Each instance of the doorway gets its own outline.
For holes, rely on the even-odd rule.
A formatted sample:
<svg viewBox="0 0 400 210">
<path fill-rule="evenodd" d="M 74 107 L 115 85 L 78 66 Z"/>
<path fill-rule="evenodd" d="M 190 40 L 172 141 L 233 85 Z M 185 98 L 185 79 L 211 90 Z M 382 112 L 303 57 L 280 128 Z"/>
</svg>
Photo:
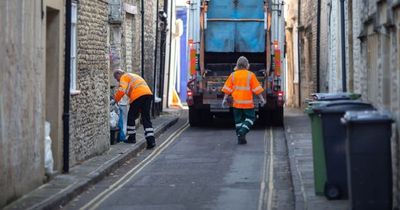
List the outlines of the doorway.
<svg viewBox="0 0 400 210">
<path fill-rule="evenodd" d="M 61 68 L 61 61 L 60 50 L 61 46 L 60 17 L 60 11 L 49 7 L 46 7 L 46 20 L 45 35 L 46 39 L 45 43 L 46 47 L 45 50 L 46 68 L 45 72 L 46 76 L 45 84 L 46 88 L 45 103 L 46 101 L 45 120 L 49 122 L 51 128 L 50 137 L 52 141 L 52 146 L 51 148 L 54 161 L 53 169 L 60 172 L 62 157 L 62 143 L 61 108 L 60 103 L 62 99 L 62 94 L 61 90 L 62 84 L 60 84 Z"/>
</svg>

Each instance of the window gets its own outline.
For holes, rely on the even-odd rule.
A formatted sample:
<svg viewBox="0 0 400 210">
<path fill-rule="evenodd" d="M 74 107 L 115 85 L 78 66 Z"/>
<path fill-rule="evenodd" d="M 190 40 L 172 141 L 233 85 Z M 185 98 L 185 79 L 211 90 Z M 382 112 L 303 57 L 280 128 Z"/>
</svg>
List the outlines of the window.
<svg viewBox="0 0 400 210">
<path fill-rule="evenodd" d="M 77 74 L 77 5 L 76 3 L 72 3 L 71 12 L 71 59 L 70 63 L 71 67 L 70 78 L 70 92 L 73 93 L 77 93 L 77 78 L 76 80 Z"/>
</svg>

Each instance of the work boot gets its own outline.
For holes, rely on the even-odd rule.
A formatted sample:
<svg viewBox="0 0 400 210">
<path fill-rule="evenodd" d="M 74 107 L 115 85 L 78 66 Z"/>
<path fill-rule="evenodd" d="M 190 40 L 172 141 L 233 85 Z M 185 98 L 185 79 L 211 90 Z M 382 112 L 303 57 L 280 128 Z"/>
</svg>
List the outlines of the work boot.
<svg viewBox="0 0 400 210">
<path fill-rule="evenodd" d="M 156 145 L 154 136 L 153 138 L 148 138 L 146 139 L 147 145 L 146 149 L 147 147 L 147 149 L 151 149 L 155 147 Z"/>
<path fill-rule="evenodd" d="M 133 144 L 137 143 L 136 142 L 136 136 L 132 136 L 130 135 L 126 141 L 126 143 Z"/>
<path fill-rule="evenodd" d="M 238 144 L 243 145 L 243 144 L 247 144 L 247 139 L 246 141 L 245 135 L 239 135 L 238 138 Z"/>
</svg>

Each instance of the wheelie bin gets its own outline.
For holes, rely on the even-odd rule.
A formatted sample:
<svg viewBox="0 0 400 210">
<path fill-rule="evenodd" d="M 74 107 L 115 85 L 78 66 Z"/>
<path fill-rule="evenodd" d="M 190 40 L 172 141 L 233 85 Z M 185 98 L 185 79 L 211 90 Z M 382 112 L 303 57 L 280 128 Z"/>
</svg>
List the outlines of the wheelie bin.
<svg viewBox="0 0 400 210">
<path fill-rule="evenodd" d="M 355 210 L 392 210 L 392 174 L 391 151 L 391 126 L 393 121 L 390 114 L 376 111 L 370 111 L 368 112 L 346 112 L 345 116 L 342 118 L 342 122 L 346 125 L 347 129 L 346 149 L 348 182 L 349 188 L 349 197 L 350 209 Z"/>
<path fill-rule="evenodd" d="M 341 123 L 341 119 L 346 111 L 374 110 L 374 107 L 370 104 L 358 101 L 346 100 L 348 101 L 334 101 L 322 104 L 314 108 L 314 111 L 318 116 L 321 122 L 323 145 L 325 155 L 326 173 L 326 181 L 324 185 L 324 194 L 329 199 L 347 199 L 348 197 L 347 177 L 345 149 L 346 127 Z"/>
<path fill-rule="evenodd" d="M 360 94 L 348 93 L 312 93 L 312 101 L 308 101 L 308 106 L 305 110 L 305 113 L 309 116 L 311 124 L 312 141 L 313 161 L 314 185 L 315 195 L 324 195 L 324 191 L 326 179 L 326 175 L 325 154 L 323 146 L 322 133 L 321 120 L 314 111 L 313 108 L 320 106 L 322 104 L 327 103 L 338 100 L 352 100 L 360 98 L 361 96 Z"/>
<path fill-rule="evenodd" d="M 322 135 L 322 128 L 321 121 L 317 114 L 312 110 L 322 104 L 329 102 L 323 101 L 314 101 L 308 103 L 308 107 L 305 109 L 305 113 L 309 115 L 311 126 L 312 140 L 313 162 L 314 184 L 315 195 L 324 195 L 324 187 L 326 180 L 325 152 L 324 154 Z"/>
<path fill-rule="evenodd" d="M 312 98 L 312 100 L 317 101 L 328 101 L 345 100 L 355 100 L 360 98 L 361 96 L 361 94 L 352 93 L 342 92 L 339 92 L 335 93 L 315 93 L 311 94 Z"/>
</svg>

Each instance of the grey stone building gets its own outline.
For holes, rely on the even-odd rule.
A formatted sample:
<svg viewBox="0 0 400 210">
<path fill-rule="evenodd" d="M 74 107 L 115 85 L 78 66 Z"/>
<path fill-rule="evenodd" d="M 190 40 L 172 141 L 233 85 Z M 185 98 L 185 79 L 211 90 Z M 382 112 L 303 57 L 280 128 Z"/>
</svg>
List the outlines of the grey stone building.
<svg viewBox="0 0 400 210">
<path fill-rule="evenodd" d="M 93 156 L 101 153 L 105 151 L 109 148 L 109 88 L 108 48 L 107 44 L 108 36 L 107 30 L 108 24 L 108 2 L 100 0 L 95 1 L 89 0 L 80 0 L 76 5 L 77 22 L 76 23 L 76 34 L 71 35 L 76 38 L 76 43 L 72 48 L 76 47 L 76 62 L 71 69 L 76 72 L 72 76 L 71 81 L 76 83 L 74 88 L 72 88 L 70 112 L 70 165 L 72 166 Z"/>
<path fill-rule="evenodd" d="M 127 71 L 142 74 L 141 32 L 142 28 L 142 9 L 140 0 L 113 0 L 103 1 L 81 0 L 76 2 L 77 7 L 76 64 L 76 88 L 71 97 L 71 106 L 70 137 L 71 141 L 70 156 L 70 164 L 73 165 L 105 151 L 109 148 L 109 105 L 110 87 L 118 85 L 111 74 L 113 69 L 121 68 Z M 144 1 L 144 69 L 143 76 L 151 87 L 153 83 L 155 40 L 157 11 L 156 0 Z M 159 1 L 160 5 L 164 1 Z"/>
<path fill-rule="evenodd" d="M 394 130 L 394 135 L 392 140 L 394 187 L 395 192 L 394 197 L 395 207 L 400 208 L 400 196 L 399 192 L 400 186 L 400 164 L 399 160 L 400 156 L 399 134 L 400 124 L 400 67 L 399 58 L 400 42 L 399 43 L 400 32 L 399 1 L 371 1 L 354 0 L 348 2 L 348 17 L 350 17 L 347 25 L 351 27 L 352 36 L 349 36 L 347 50 L 350 56 L 348 59 L 355 63 L 349 69 L 349 81 L 354 84 L 346 84 L 350 87 L 354 87 L 354 91 L 362 94 L 364 99 L 372 103 L 381 110 L 388 110 L 392 112 L 397 122 Z"/>
<path fill-rule="evenodd" d="M 63 61 L 64 51 L 64 0 L 41 1 L 37 0 L 26 1 L 22 0 L 9 1 L 0 1 L 0 12 L 3 16 L 0 20 L 0 80 L 0 187 L 0 208 L 42 184 L 45 179 L 45 120 L 51 123 L 51 131 L 52 147 L 54 163 L 54 170 L 60 170 L 62 166 L 62 92 L 64 73 Z"/>
</svg>

